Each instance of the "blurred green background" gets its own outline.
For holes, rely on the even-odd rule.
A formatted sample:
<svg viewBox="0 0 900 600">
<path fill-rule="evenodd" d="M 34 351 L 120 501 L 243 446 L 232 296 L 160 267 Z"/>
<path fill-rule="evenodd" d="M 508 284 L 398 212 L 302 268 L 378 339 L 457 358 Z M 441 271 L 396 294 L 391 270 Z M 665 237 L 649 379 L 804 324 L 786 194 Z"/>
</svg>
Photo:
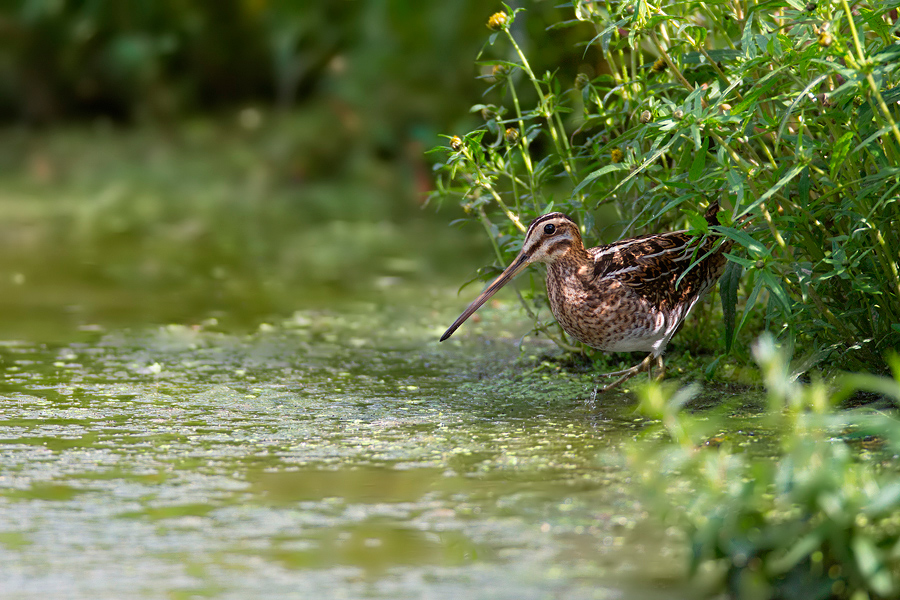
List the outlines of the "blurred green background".
<svg viewBox="0 0 900 600">
<path fill-rule="evenodd" d="M 488 87 L 474 61 L 490 34 L 484 23 L 501 6 L 476 2 L 422 3 L 402 0 L 338 1 L 219 0 L 198 1 L 4 0 L 0 24 L 0 333 L 32 337 L 52 334 L 61 325 L 199 320 L 211 316 L 250 323 L 261 317 L 351 297 L 416 302 L 434 289 L 455 290 L 490 254 L 482 232 L 448 227 L 459 207 L 423 206 L 434 181 L 425 151 L 446 141 L 438 135 L 471 129 L 477 116 L 467 112 Z M 530 31 L 544 38 L 534 68 L 570 63 L 574 77 L 581 51 L 562 40 L 569 30 L 543 32 L 565 11 L 548 2 L 533 2 L 517 24 L 526 47 Z"/>
</svg>

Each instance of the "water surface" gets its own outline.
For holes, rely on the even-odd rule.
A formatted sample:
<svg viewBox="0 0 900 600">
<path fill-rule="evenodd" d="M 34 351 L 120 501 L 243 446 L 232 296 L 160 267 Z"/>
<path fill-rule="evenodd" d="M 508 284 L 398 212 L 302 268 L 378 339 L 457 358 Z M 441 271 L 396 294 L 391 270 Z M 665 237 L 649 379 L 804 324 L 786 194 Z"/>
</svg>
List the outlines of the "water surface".
<svg viewBox="0 0 900 600">
<path fill-rule="evenodd" d="M 114 329 L 85 326 L 65 344 L 9 340 L 0 344 L 0 580 L 4 598 L 624 598 L 689 597 L 679 583 L 684 563 L 661 525 L 646 517 L 620 453 L 620 445 L 638 431 L 629 396 L 616 396 L 593 408 L 584 402 L 591 390 L 584 378 L 529 373 L 537 362 L 522 358 L 513 335 L 528 329 L 503 311 L 485 311 L 485 320 L 446 344 L 435 342 L 456 306 L 407 308 L 361 304 L 339 311 L 307 311 L 245 331 L 227 331 L 213 319 L 198 324 Z M 550 350 L 537 342 L 528 342 L 528 353 Z"/>
</svg>

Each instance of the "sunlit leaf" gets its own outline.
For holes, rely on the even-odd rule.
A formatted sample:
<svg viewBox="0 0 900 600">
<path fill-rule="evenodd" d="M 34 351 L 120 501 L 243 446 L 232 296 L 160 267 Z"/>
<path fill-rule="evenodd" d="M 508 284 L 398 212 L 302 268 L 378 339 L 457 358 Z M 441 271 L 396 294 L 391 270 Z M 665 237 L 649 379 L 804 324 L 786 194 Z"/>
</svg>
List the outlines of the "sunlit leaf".
<svg viewBox="0 0 900 600">
<path fill-rule="evenodd" d="M 854 131 L 847 131 L 839 138 L 833 144 L 831 160 L 829 165 L 831 176 L 833 179 L 842 165 L 849 152 L 851 143 L 854 136 Z"/>
</svg>

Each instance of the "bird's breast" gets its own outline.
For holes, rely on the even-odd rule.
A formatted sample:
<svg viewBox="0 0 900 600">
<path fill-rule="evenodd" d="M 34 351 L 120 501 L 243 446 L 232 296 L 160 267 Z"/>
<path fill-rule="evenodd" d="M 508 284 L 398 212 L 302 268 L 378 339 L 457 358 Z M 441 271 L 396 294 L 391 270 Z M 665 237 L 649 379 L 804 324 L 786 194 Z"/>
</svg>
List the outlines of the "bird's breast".
<svg viewBox="0 0 900 600">
<path fill-rule="evenodd" d="M 548 272 L 547 285 L 548 296 L 552 312 L 564 330 L 576 339 L 593 348 L 609 352 L 643 351 L 654 352 L 666 333 L 667 325 L 665 315 L 619 281 L 609 278 L 600 278 L 588 283 L 579 277 L 577 272 L 550 268 Z"/>
</svg>

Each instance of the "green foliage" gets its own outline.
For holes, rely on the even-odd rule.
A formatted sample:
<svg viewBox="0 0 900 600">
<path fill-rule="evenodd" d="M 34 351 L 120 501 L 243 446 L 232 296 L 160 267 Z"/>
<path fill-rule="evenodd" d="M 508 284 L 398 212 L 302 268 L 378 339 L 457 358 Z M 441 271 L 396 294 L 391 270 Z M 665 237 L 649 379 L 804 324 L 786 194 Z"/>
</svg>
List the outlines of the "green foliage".
<svg viewBox="0 0 900 600">
<path fill-rule="evenodd" d="M 662 231 L 676 225 L 693 229 L 704 204 L 717 199 L 733 210 L 715 230 L 737 243 L 729 258 L 743 271 L 744 293 L 735 290 L 740 271 L 730 270 L 724 309 L 736 324 L 726 332 L 728 348 L 747 324 L 764 320 L 750 316 L 764 307 L 765 326 L 789 343 L 805 349 L 808 364 L 824 359 L 855 368 L 885 370 L 884 351 L 900 345 L 900 233 L 894 225 L 900 218 L 900 112 L 896 108 L 900 92 L 899 0 L 825 3 L 777 1 L 757 5 L 719 0 L 708 2 L 576 2 L 571 5 L 571 19 L 550 23 L 547 32 L 570 27 L 573 40 L 557 63 L 544 72 L 533 69 L 525 52 L 521 23 L 528 13 L 506 9 L 507 16 L 491 35 L 480 62 L 487 85 L 484 101 L 471 109 L 484 120 L 478 129 L 452 139 L 448 159 L 437 166 L 440 177 L 434 199 L 457 201 L 494 241 L 498 262 L 505 265 L 521 244 L 523 231 L 533 217 L 551 210 L 565 211 L 581 225 L 588 239 Z M 553 324 L 540 321 L 534 309 L 546 305 L 543 289 L 533 285 L 526 307 L 535 317 L 535 329 L 553 334 Z M 609 221 L 624 226 L 605 236 Z M 563 70 L 569 64 L 579 64 L 577 76 Z M 732 345 L 747 358 L 746 343 Z M 735 309 L 739 296 L 746 301 L 743 311 Z M 541 50 L 552 45 L 536 40 Z M 564 345 L 561 331 L 553 336 Z"/>
<path fill-rule="evenodd" d="M 43 123 L 74 117 L 106 117 L 116 121 L 168 119 L 200 111 L 257 103 L 287 109 L 316 96 L 351 104 L 380 115 L 382 128 L 444 121 L 449 113 L 447 95 L 472 92 L 470 56 L 481 42 L 474 33 L 480 20 L 474 0 L 426 5 L 408 0 L 385 0 L 370 2 L 317 2 L 305 0 L 154 0 L 150 2 L 110 2 L 94 0 L 0 0 L 0 116 L 4 121 L 17 118 Z M 394 139 L 379 129 L 382 143 L 391 148 Z"/>
<path fill-rule="evenodd" d="M 680 411 L 692 395 L 692 388 L 672 393 L 671 389 L 653 384 L 641 390 L 641 412 L 658 420 L 675 444 L 643 446 L 632 454 L 634 466 L 647 485 L 655 511 L 685 532 L 691 555 L 690 572 L 714 577 L 713 588 L 727 590 L 732 597 L 746 599 L 795 598 L 802 600 L 892 598 L 900 595 L 900 487 L 895 462 L 878 463 L 879 456 L 895 456 L 900 447 L 900 429 L 895 415 L 873 409 L 841 410 L 834 408 L 856 390 L 875 391 L 900 404 L 900 358 L 892 358 L 895 380 L 871 375 L 846 375 L 829 388 L 821 381 L 801 385 L 789 371 L 784 352 L 778 351 L 771 336 L 762 336 L 753 351 L 766 380 L 769 410 L 765 418 L 778 439 L 777 459 L 751 457 L 746 450 L 726 442 L 716 447 L 707 443 L 723 422 L 709 415 L 695 416 Z M 874 456 L 860 457 L 861 444 L 876 445 Z"/>
</svg>

